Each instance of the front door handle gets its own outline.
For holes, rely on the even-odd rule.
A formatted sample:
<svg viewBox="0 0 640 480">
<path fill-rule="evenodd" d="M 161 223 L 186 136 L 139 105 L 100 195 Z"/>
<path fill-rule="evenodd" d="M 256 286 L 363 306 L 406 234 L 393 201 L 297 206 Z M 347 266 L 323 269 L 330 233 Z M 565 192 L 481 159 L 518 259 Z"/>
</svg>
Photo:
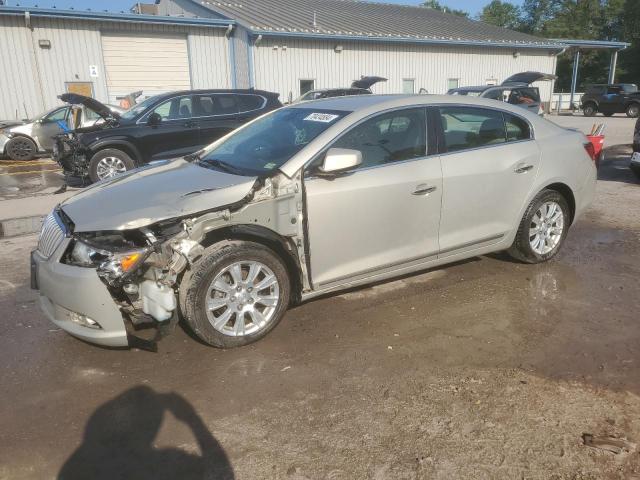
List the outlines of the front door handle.
<svg viewBox="0 0 640 480">
<path fill-rule="evenodd" d="M 519 174 L 524 173 L 526 173 L 534 168 L 533 165 L 527 164 L 519 164 L 514 170 L 514 172 Z"/>
<path fill-rule="evenodd" d="M 429 186 L 425 184 L 422 184 L 417 186 L 415 190 L 412 194 L 415 195 L 421 195 L 426 196 L 433 192 L 437 190 L 437 186 Z"/>
</svg>

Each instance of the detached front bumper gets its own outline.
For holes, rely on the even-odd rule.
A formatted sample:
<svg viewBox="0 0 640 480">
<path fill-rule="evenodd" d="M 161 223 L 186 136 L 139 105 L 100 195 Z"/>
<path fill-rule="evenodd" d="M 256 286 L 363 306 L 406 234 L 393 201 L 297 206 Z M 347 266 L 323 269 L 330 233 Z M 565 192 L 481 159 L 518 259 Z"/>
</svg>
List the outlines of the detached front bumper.
<svg viewBox="0 0 640 480">
<path fill-rule="evenodd" d="M 59 262 L 71 239 L 65 238 L 48 259 L 38 251 L 33 251 L 31 257 L 32 286 L 40 291 L 40 303 L 43 311 L 54 324 L 72 335 L 88 342 L 111 347 L 125 347 L 129 345 L 125 323 L 121 312 L 103 282 L 99 278 L 95 269 L 70 266 Z M 98 325 L 86 326 L 87 318 Z"/>
</svg>

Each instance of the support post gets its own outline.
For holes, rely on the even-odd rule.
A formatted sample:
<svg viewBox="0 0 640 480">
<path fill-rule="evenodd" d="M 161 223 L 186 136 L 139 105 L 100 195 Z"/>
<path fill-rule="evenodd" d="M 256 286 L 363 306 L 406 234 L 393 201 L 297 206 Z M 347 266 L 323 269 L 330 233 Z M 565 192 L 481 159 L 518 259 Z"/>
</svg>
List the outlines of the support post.
<svg viewBox="0 0 640 480">
<path fill-rule="evenodd" d="M 618 51 L 616 49 L 611 55 L 610 68 L 609 70 L 608 83 L 611 84 L 615 83 L 615 76 L 617 64 Z"/>
<path fill-rule="evenodd" d="M 574 99 L 576 91 L 577 85 L 578 72 L 580 57 L 580 50 L 577 49 L 574 56 L 573 69 L 571 89 L 570 102 L 570 110 L 574 111 Z"/>
</svg>

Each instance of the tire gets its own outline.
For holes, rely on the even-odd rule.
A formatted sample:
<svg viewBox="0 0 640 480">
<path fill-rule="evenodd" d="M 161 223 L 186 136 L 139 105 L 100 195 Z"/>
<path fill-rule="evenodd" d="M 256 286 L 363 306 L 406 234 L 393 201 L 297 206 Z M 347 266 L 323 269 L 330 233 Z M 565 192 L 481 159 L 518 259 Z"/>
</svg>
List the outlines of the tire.
<svg viewBox="0 0 640 480">
<path fill-rule="evenodd" d="M 272 250 L 258 243 L 246 241 L 225 241 L 208 247 L 201 257 L 183 277 L 180 286 L 180 305 L 184 319 L 191 330 L 204 342 L 217 348 L 230 348 L 242 346 L 255 342 L 269 333 L 278 323 L 289 306 L 290 292 L 290 282 L 288 273 L 284 263 Z M 250 285 L 258 285 L 262 282 L 268 282 L 272 275 L 276 279 L 275 284 L 260 290 L 252 290 Z M 250 263 L 262 265 L 253 283 L 249 279 Z M 235 282 L 230 272 L 234 266 L 240 266 L 239 274 L 242 280 Z M 257 298 L 268 299 L 270 306 L 262 304 Z M 224 285 L 226 293 L 219 289 L 218 285 Z M 238 312 L 242 312 L 240 318 Z"/>
<path fill-rule="evenodd" d="M 596 105 L 592 103 L 589 103 L 585 105 L 584 104 L 583 111 L 584 116 L 588 117 L 592 117 L 596 115 L 597 111 L 597 109 Z"/>
<path fill-rule="evenodd" d="M 89 175 L 92 182 L 96 182 L 112 177 L 116 175 L 135 168 L 135 163 L 131 157 L 126 153 L 117 149 L 104 149 L 96 153 L 91 159 L 89 165 Z"/>
<path fill-rule="evenodd" d="M 5 152 L 10 159 L 18 161 L 25 161 L 35 159 L 38 150 L 37 146 L 33 140 L 24 136 L 16 136 L 9 140 L 5 146 Z"/>
<path fill-rule="evenodd" d="M 630 118 L 637 118 L 640 114 L 640 104 L 636 103 L 632 103 L 627 107 L 626 111 L 626 115 Z"/>
<path fill-rule="evenodd" d="M 548 261 L 557 254 L 565 240 L 571 220 L 571 213 L 566 199 L 558 192 L 551 190 L 543 190 L 533 199 L 527 208 L 521 221 L 513 243 L 508 252 L 513 258 L 526 263 L 534 264 Z M 555 204 L 562 212 L 562 231 L 553 236 L 553 232 L 557 230 L 557 223 L 553 223 L 554 227 L 546 227 L 547 223 L 540 222 L 539 211 L 543 206 L 551 203 Z M 537 227 L 535 221 L 551 234 L 548 241 L 536 250 L 533 245 L 536 241 L 536 236 L 532 235 L 532 229 Z M 544 232 L 539 232 L 538 237 L 544 238 Z"/>
</svg>

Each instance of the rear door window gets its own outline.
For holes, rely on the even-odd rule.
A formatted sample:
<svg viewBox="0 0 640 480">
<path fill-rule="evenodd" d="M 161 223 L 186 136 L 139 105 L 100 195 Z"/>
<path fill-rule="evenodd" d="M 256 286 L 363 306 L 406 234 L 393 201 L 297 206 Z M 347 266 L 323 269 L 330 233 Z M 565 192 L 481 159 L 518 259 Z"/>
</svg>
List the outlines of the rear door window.
<svg viewBox="0 0 640 480">
<path fill-rule="evenodd" d="M 451 152 L 496 145 L 506 143 L 506 134 L 505 123 L 501 112 L 493 110 L 471 107 L 463 107 L 451 106 L 449 107 L 440 107 L 440 112 L 446 151 Z"/>
<path fill-rule="evenodd" d="M 531 133 L 529 124 L 522 118 L 506 113 L 504 114 L 507 142 L 527 140 L 531 138 Z"/>
</svg>

